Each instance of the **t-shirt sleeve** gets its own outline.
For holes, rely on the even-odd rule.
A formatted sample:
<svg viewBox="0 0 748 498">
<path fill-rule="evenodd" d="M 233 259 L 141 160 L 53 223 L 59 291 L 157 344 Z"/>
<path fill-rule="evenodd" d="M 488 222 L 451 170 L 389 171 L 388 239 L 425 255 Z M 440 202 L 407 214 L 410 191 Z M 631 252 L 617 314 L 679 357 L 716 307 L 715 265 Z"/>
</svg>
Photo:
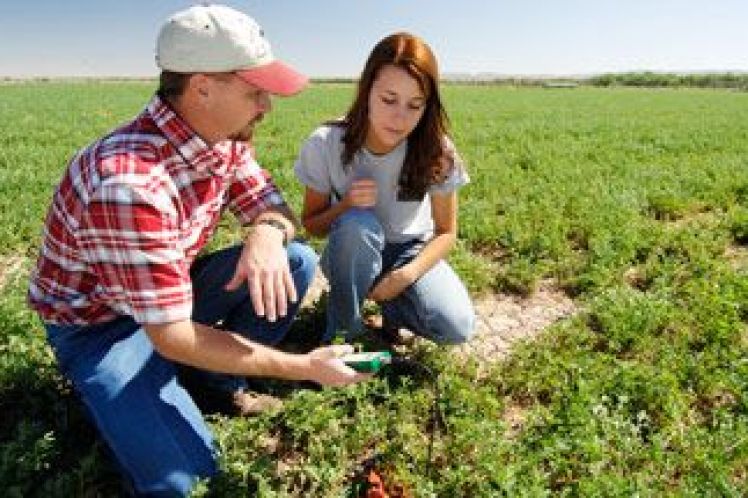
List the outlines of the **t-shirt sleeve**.
<svg viewBox="0 0 748 498">
<path fill-rule="evenodd" d="M 303 145 L 294 166 L 294 172 L 301 183 L 315 191 L 322 194 L 329 194 L 332 188 L 329 170 L 330 166 L 329 152 L 325 138 L 318 133 L 320 132 L 315 132 Z"/>
<path fill-rule="evenodd" d="M 97 292 L 111 296 L 113 300 L 110 304 L 117 312 L 130 315 L 140 324 L 176 322 L 190 318 L 193 304 L 191 281 L 185 255 L 181 247 L 178 217 L 165 189 L 114 181 L 103 183 L 90 199 L 79 225 L 79 247 L 98 278 Z"/>
<path fill-rule="evenodd" d="M 451 151 L 454 159 L 452 168 L 448 173 L 446 177 L 442 182 L 432 185 L 429 190 L 430 193 L 439 193 L 444 194 L 453 192 L 465 185 L 469 183 L 470 179 L 465 166 L 464 161 L 456 149 L 452 141 L 447 137 L 444 138 L 446 148 Z"/>
<path fill-rule="evenodd" d="M 254 159 L 252 149 L 246 146 L 236 144 L 232 152 L 232 161 L 237 161 L 233 179 L 228 190 L 228 207 L 240 221 L 244 225 L 251 223 L 257 215 L 271 207 L 284 205 L 285 201 L 272 179 L 270 173 L 261 167 Z"/>
</svg>

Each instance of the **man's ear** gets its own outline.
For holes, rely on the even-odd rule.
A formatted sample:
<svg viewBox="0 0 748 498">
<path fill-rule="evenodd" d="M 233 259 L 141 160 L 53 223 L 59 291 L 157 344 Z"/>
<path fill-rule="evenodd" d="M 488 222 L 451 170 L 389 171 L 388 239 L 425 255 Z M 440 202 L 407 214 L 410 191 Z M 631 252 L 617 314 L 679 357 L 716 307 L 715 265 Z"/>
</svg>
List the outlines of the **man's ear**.
<svg viewBox="0 0 748 498">
<path fill-rule="evenodd" d="M 197 99 L 201 101 L 210 97 L 212 85 L 211 87 L 212 80 L 205 75 L 205 74 L 197 73 L 190 78 L 189 83 L 190 88 L 194 94 Z"/>
</svg>

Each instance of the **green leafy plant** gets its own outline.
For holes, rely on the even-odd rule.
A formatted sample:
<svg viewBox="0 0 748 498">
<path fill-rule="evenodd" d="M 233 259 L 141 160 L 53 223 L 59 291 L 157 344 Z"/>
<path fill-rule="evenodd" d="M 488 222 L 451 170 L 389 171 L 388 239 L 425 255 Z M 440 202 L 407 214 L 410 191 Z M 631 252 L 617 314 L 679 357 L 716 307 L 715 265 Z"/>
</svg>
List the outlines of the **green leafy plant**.
<svg viewBox="0 0 748 498">
<path fill-rule="evenodd" d="M 371 382 L 336 391 L 278 382 L 269 387 L 285 400 L 283 411 L 250 419 L 211 416 L 209 421 L 221 450 L 221 476 L 197 486 L 195 496 L 353 496 L 362 489 L 361 469 L 375 464 L 388 485 L 418 496 L 740 496 L 748 486 L 748 281 L 745 266 L 730 264 L 725 252 L 745 249 L 747 235 L 745 141 L 748 132 L 748 102 L 740 92 L 621 89 L 609 78 L 610 88 L 543 89 L 488 85 L 444 85 L 444 101 L 452 123 L 453 136 L 472 180 L 460 193 L 460 242 L 449 258 L 475 297 L 499 290 L 521 298 L 549 279 L 574 297 L 584 312 L 553 327 L 534 341 L 517 344 L 505 361 L 480 365 L 445 348 L 422 345 L 411 353 L 437 376 L 444 427 L 434 424 L 434 377 L 386 373 Z M 42 221 L 53 189 L 73 151 L 137 113 L 156 85 L 152 82 L 12 83 L 3 85 L 0 114 L 0 390 L 0 486 L 7 496 L 116 496 L 124 493 L 115 465 L 56 368 L 39 322 L 25 306 L 25 281 L 39 246 Z M 344 113 L 354 89 L 350 83 L 316 84 L 296 98 L 278 100 L 257 133 L 258 160 L 271 171 L 293 208 L 301 207 L 302 190 L 291 171 L 300 143 L 319 123 Z M 321 302 L 301 315 L 294 330 L 295 339 L 317 338 L 324 319 Z M 236 225 L 226 220 L 211 248 L 236 240 Z M 311 347 L 312 341 L 297 340 L 295 350 Z M 636 83 L 651 84 L 651 74 Z"/>
</svg>

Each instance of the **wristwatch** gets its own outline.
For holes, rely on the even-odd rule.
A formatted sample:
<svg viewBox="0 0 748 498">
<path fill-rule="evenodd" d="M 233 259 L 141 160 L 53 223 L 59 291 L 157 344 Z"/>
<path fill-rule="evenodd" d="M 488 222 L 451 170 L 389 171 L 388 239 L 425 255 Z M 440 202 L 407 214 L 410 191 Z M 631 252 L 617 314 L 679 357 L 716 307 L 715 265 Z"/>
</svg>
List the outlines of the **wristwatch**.
<svg viewBox="0 0 748 498">
<path fill-rule="evenodd" d="M 271 218 L 263 218 L 254 224 L 258 225 L 262 224 L 271 226 L 281 231 L 283 238 L 283 244 L 285 247 L 288 243 L 288 232 L 285 224 L 275 219 Z"/>
</svg>

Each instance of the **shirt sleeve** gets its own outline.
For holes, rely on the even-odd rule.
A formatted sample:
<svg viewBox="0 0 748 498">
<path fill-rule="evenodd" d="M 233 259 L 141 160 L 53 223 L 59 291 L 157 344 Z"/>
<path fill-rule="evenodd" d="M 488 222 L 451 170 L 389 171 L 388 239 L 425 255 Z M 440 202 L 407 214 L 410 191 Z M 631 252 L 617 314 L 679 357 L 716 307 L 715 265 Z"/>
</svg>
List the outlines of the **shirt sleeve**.
<svg viewBox="0 0 748 498">
<path fill-rule="evenodd" d="M 430 193 L 444 194 L 453 192 L 469 183 L 470 179 L 463 160 L 456 149 L 452 141 L 447 137 L 445 137 L 445 147 L 452 152 L 454 158 L 453 167 L 443 182 L 432 185 L 429 189 Z"/>
<path fill-rule="evenodd" d="M 236 166 L 231 184 L 228 190 L 228 207 L 240 221 L 244 225 L 251 223 L 257 215 L 271 207 L 285 205 L 285 200 L 274 183 L 269 172 L 261 168 L 254 158 L 250 148 L 237 143 L 233 150 L 233 160 Z"/>
<path fill-rule="evenodd" d="M 79 229 L 80 248 L 99 280 L 96 292 L 105 295 L 114 311 L 132 316 L 139 324 L 166 323 L 190 319 L 192 311 L 192 289 L 187 260 L 181 246 L 176 210 L 163 186 L 136 185 L 116 180 L 106 180 L 93 194 L 83 215 Z"/>
<path fill-rule="evenodd" d="M 303 145 L 294 167 L 294 172 L 301 183 L 319 193 L 328 195 L 331 191 L 332 185 L 329 171 L 330 163 L 328 156 L 325 138 L 318 133 L 320 132 L 315 132 Z"/>
</svg>

